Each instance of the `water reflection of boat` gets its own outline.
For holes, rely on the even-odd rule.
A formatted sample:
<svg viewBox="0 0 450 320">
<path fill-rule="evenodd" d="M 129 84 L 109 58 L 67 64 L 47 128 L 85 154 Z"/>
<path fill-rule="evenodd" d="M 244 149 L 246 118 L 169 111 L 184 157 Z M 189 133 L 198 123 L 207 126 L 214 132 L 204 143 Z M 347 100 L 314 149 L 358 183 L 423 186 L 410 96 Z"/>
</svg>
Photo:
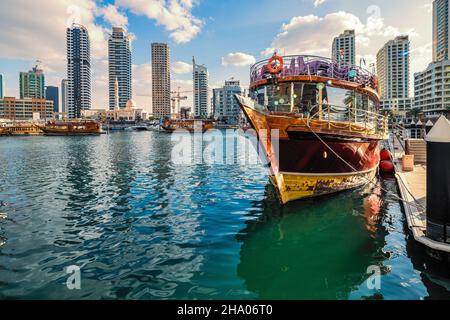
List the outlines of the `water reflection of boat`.
<svg viewBox="0 0 450 320">
<path fill-rule="evenodd" d="M 271 171 L 271 180 L 277 190 L 282 203 L 309 197 L 313 197 L 357 187 L 365 184 L 374 178 L 379 164 L 380 141 L 387 137 L 387 118 L 379 114 L 379 101 L 377 80 L 376 76 L 358 67 L 338 64 L 324 58 L 305 56 L 291 56 L 282 58 L 275 55 L 272 59 L 259 62 L 251 68 L 251 98 L 236 96 L 247 119 L 260 136 L 260 142 L 270 163 Z M 277 140 L 272 130 L 279 130 Z"/>
<path fill-rule="evenodd" d="M 361 197 L 362 192 L 357 191 L 341 196 L 324 198 L 319 207 L 315 199 L 305 200 L 301 207 L 291 204 L 280 208 L 276 199 L 266 200 L 262 203 L 264 213 L 259 220 L 248 223 L 247 228 L 239 233 L 238 239 L 242 242 L 240 254 L 240 262 L 237 268 L 237 273 L 245 282 L 247 290 L 257 293 L 259 299 L 349 299 L 352 292 L 365 285 L 365 281 L 368 277 L 367 268 L 372 265 L 381 265 L 384 258 L 382 251 L 385 233 L 379 230 L 381 223 L 374 223 L 373 216 L 370 222 L 378 236 L 374 237 L 366 231 L 368 223 L 365 216 L 364 198 L 370 197 L 370 193 Z"/>
</svg>

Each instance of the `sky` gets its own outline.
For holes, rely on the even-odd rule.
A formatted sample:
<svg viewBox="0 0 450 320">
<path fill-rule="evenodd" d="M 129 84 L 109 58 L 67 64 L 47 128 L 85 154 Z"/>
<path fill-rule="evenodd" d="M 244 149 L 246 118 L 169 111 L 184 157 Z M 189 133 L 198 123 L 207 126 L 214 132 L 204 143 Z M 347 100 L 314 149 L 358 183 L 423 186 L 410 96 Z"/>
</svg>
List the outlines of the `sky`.
<svg viewBox="0 0 450 320">
<path fill-rule="evenodd" d="M 66 27 L 75 22 L 85 25 L 88 29 L 91 41 L 92 69 L 92 108 L 103 109 L 108 108 L 107 38 L 112 26 L 125 26 L 133 36 L 133 98 L 139 107 L 151 112 L 151 63 L 150 46 L 152 42 L 167 42 L 171 48 L 172 90 L 186 91 L 188 98 L 182 105 L 192 106 L 192 56 L 200 64 L 205 64 L 209 70 L 211 88 L 219 87 L 227 80 L 233 77 L 241 82 L 244 87 L 248 86 L 250 65 L 268 57 L 275 51 L 285 54 L 311 54 L 330 57 L 332 40 L 346 29 L 355 29 L 357 62 L 364 58 L 367 66 L 374 62 L 378 50 L 388 41 L 399 35 L 409 34 L 411 45 L 411 79 L 410 96 L 414 95 L 412 81 L 414 72 L 422 71 L 432 59 L 432 23 L 431 0 L 225 0 L 0 0 L 0 73 L 5 74 L 5 96 L 19 96 L 19 72 L 30 70 L 38 59 L 43 64 L 46 77 L 46 85 L 55 85 L 59 87 L 62 79 L 66 78 Z"/>
</svg>

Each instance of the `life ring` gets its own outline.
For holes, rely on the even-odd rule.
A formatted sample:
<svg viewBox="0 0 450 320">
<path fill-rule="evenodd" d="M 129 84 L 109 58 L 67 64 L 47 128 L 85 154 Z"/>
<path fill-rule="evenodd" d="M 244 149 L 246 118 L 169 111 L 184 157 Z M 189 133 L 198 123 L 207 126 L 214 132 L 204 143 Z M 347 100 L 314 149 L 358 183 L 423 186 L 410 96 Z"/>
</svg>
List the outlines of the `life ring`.
<svg viewBox="0 0 450 320">
<path fill-rule="evenodd" d="M 269 60 L 267 66 L 268 69 L 270 73 L 275 74 L 275 73 L 279 73 L 283 70 L 284 64 L 283 58 L 279 56 L 275 53 Z M 274 66 L 274 62 L 278 62 L 277 66 Z"/>
<path fill-rule="evenodd" d="M 378 81 L 376 76 L 374 76 L 372 81 L 372 85 L 373 89 L 374 89 L 376 90 L 378 85 Z"/>
</svg>

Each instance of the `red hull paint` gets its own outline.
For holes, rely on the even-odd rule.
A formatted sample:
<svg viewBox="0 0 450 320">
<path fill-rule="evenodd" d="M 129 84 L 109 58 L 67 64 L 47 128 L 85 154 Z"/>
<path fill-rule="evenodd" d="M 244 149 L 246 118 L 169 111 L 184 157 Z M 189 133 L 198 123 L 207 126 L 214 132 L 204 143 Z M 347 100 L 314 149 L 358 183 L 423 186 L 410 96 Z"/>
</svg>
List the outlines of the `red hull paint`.
<svg viewBox="0 0 450 320">
<path fill-rule="evenodd" d="M 351 173 L 355 171 L 365 171 L 373 169 L 378 166 L 380 159 L 379 152 L 380 154 L 379 141 L 374 140 L 365 142 L 331 141 L 326 141 L 327 145 L 336 153 L 333 153 L 322 141 L 317 140 L 280 140 L 279 145 L 279 163 L 279 169 L 281 172 L 304 173 L 329 173 L 334 174 Z M 355 169 L 354 170 L 334 154 L 337 154 Z"/>
</svg>

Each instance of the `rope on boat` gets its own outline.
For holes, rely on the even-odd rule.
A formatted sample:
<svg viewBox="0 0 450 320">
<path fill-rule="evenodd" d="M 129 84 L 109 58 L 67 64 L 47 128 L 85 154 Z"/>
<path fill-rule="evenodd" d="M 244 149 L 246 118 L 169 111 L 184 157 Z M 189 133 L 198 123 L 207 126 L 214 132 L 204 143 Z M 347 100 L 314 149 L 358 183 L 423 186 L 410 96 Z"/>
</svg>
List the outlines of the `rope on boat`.
<svg viewBox="0 0 450 320">
<path fill-rule="evenodd" d="M 411 195 L 414 200 L 415 204 L 411 203 L 405 199 L 392 192 L 389 190 L 382 188 L 384 187 L 379 186 L 381 190 L 389 194 L 393 197 L 399 201 L 408 203 L 411 205 L 424 212 L 426 211 L 425 207 L 419 203 L 415 197 L 413 196 L 409 190 L 408 191 Z M 349 167 L 356 173 L 359 172 L 353 166 L 344 159 L 325 142 L 310 126 L 308 123 L 306 125 L 317 138 L 339 159 Z M 376 177 L 372 178 L 374 179 L 369 179 L 364 176 L 362 176 L 367 182 L 375 186 L 378 186 L 376 182 L 375 181 Z"/>
</svg>

